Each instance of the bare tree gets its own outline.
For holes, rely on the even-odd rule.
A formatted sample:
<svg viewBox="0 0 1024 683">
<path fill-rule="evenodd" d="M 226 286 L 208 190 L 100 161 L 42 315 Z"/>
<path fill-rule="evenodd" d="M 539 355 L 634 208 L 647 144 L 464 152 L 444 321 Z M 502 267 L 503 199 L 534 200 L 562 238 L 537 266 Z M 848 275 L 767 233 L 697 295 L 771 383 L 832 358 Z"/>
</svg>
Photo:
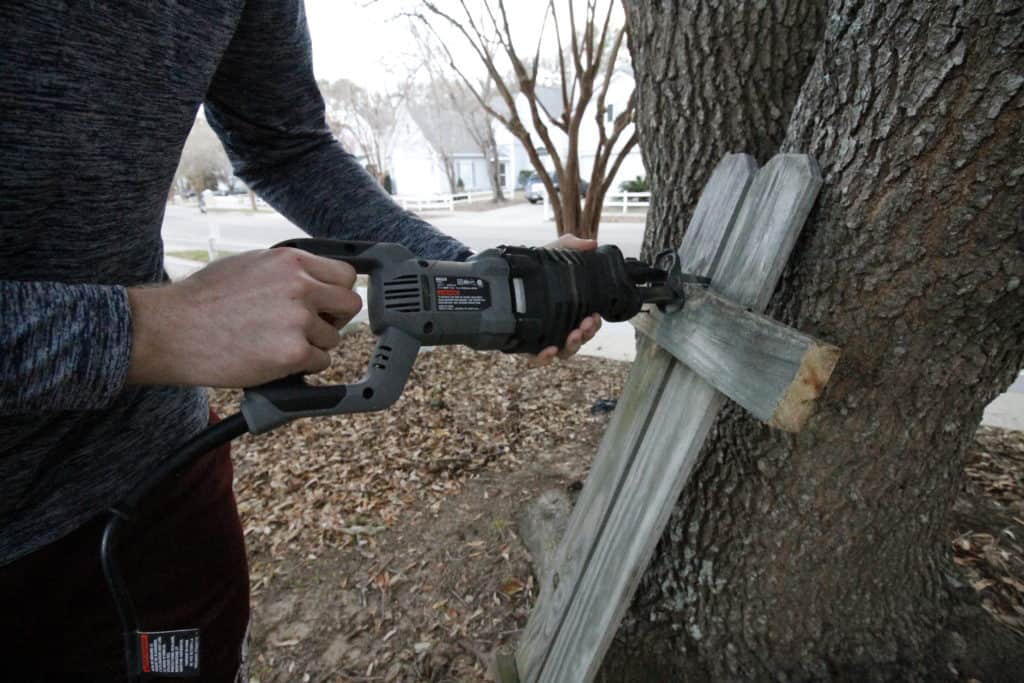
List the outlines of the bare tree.
<svg viewBox="0 0 1024 683">
<path fill-rule="evenodd" d="M 500 159 L 491 116 L 480 104 L 479 99 L 489 103 L 497 97 L 492 79 L 488 76 L 468 88 L 459 78 L 449 77 L 432 56 L 443 49 L 431 36 L 422 34 L 414 23 L 411 28 L 420 45 L 420 49 L 423 55 L 421 69 L 426 72 L 428 80 L 425 102 L 439 113 L 454 113 L 459 120 L 460 128 L 472 141 L 487 163 L 493 202 L 497 203 L 506 200 L 500 180 Z M 456 176 L 453 159 L 451 169 L 446 169 L 452 179 Z M 446 134 L 450 137 L 457 131 L 450 131 Z M 439 155 L 444 156 L 439 149 Z"/>
<path fill-rule="evenodd" d="M 334 82 L 320 81 L 319 85 L 326 104 L 328 122 L 335 134 L 342 138 L 348 137 L 365 157 L 368 170 L 383 186 L 391 165 L 391 157 L 396 125 L 396 111 L 405 97 L 405 88 L 392 92 L 371 92 L 346 79 L 340 79 Z"/>
<path fill-rule="evenodd" d="M 580 17 L 570 1 L 561 12 L 553 0 L 547 3 L 537 46 L 531 59 L 524 59 L 515 47 L 504 0 L 482 2 L 481 13 L 476 16 L 464 0 L 446 3 L 423 1 L 424 10 L 409 14 L 428 27 L 438 39 L 451 68 L 485 111 L 505 126 L 523 145 L 536 171 L 551 197 L 558 234 L 571 233 L 593 238 L 597 233 L 601 206 L 618 168 L 637 140 L 633 120 L 636 96 L 631 95 L 626 106 L 612 119 L 610 129 L 606 122 L 606 100 L 626 31 L 610 26 L 615 1 L 588 0 Z M 482 63 L 503 107 L 496 106 L 458 63 L 442 36 L 444 31 L 453 31 L 470 47 Z M 559 85 L 560 111 L 544 104 L 539 95 L 539 72 L 544 30 L 552 25 L 556 44 L 554 76 Z M 590 179 L 590 187 L 582 208 L 579 201 L 580 161 L 580 130 L 588 113 L 595 116 L 599 139 Z M 517 91 L 527 101 L 529 128 L 516 105 Z M 554 178 L 543 162 L 538 149 L 545 149 L 554 170 Z M 567 137 L 565 148 L 558 145 L 549 125 Z M 506 77 L 499 66 L 498 57 L 509 62 L 513 76 Z M 555 177 L 562 192 L 556 191 Z"/>
<path fill-rule="evenodd" d="M 500 179 L 500 161 L 496 138 L 491 118 L 479 105 L 473 92 L 457 81 L 447 80 L 450 99 L 461 118 L 468 134 L 474 141 L 486 160 L 492 189 L 492 201 L 496 203 L 506 201 Z M 484 100 L 488 101 L 494 97 L 493 83 L 488 77 L 476 89 Z"/>
<path fill-rule="evenodd" d="M 207 122 L 204 116 L 198 115 L 195 121 L 184 146 L 175 175 L 174 187 L 181 188 L 186 185 L 197 194 L 207 189 L 216 189 L 220 183 L 228 184 L 232 176 L 231 164 L 218 138 Z"/>
<path fill-rule="evenodd" d="M 459 191 L 458 185 L 459 181 L 456 165 L 455 155 L 466 148 L 464 131 L 461 118 L 452 105 L 447 83 L 434 78 L 434 74 L 428 71 L 431 75 L 430 81 L 414 90 L 409 103 L 410 114 L 420 129 L 433 150 L 440 160 L 451 194 Z"/>
</svg>

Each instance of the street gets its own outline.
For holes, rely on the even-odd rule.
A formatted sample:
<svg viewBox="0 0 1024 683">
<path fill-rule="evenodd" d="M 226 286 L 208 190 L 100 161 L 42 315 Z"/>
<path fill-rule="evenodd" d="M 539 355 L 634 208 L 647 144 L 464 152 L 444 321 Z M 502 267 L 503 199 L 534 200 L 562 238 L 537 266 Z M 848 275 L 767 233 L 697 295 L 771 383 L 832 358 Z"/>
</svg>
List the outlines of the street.
<svg viewBox="0 0 1024 683">
<path fill-rule="evenodd" d="M 211 231 L 218 236 L 216 241 L 224 251 L 237 251 L 267 247 L 282 240 L 307 235 L 276 212 L 247 213 L 240 211 L 211 211 L 204 215 L 193 205 L 168 205 L 162 231 L 166 249 L 170 252 L 191 249 L 205 249 Z M 555 222 L 543 220 L 543 207 L 539 205 L 516 204 L 488 211 L 457 211 L 453 213 L 426 213 L 423 218 L 444 232 L 458 239 L 477 252 L 504 243 L 529 246 L 541 246 L 555 239 Z M 629 222 L 609 222 L 602 225 L 599 234 L 600 242 L 617 244 L 626 256 L 638 257 L 644 230 L 644 221 Z"/>
</svg>

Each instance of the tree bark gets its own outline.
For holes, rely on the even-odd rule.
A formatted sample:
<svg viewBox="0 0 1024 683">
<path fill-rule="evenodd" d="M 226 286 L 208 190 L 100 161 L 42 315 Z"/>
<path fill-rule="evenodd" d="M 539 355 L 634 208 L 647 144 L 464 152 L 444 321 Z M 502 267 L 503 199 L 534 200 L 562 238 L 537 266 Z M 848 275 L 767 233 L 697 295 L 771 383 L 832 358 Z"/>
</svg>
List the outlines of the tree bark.
<svg viewBox="0 0 1024 683">
<path fill-rule="evenodd" d="M 844 349 L 820 411 L 798 436 L 775 433 L 732 406 L 724 410 L 675 511 L 602 671 L 603 680 L 932 680 L 962 676 L 1019 681 L 1024 641 L 982 616 L 954 569 L 948 541 L 948 514 L 962 480 L 964 456 L 986 404 L 1008 385 L 1024 362 L 1024 192 L 1024 10 L 1021 2 L 952 3 L 855 1 L 832 3 L 817 54 L 786 127 L 786 97 L 807 54 L 791 20 L 748 8 L 742 22 L 720 19 L 719 3 L 667 10 L 637 1 L 627 3 L 639 90 L 639 126 L 654 195 L 645 249 L 675 244 L 709 168 L 727 151 L 751 151 L 762 159 L 780 148 L 812 154 L 821 166 L 826 184 L 767 313 Z M 738 34 L 762 48 L 749 58 L 722 47 Z M 770 98 L 781 116 L 766 116 L 755 92 Z M 750 68 L 779 83 L 747 83 Z M 816 14 L 809 4 L 788 7 L 806 20 Z"/>
<path fill-rule="evenodd" d="M 786 125 L 820 41 L 825 14 L 825 0 L 755 3 L 724 0 L 690 0 L 665 4 L 624 0 L 629 25 L 628 44 L 633 60 L 637 99 L 636 121 L 652 194 L 642 254 L 650 256 L 678 244 L 707 179 L 720 158 L 729 152 L 747 152 L 763 162 L 777 151 L 785 135 Z"/>
<path fill-rule="evenodd" d="M 500 181 L 500 165 L 499 154 L 495 136 L 488 120 L 485 133 L 486 137 L 486 146 L 485 157 L 488 161 L 488 166 L 492 189 L 492 203 L 500 203 L 505 201 L 504 191 Z"/>
</svg>

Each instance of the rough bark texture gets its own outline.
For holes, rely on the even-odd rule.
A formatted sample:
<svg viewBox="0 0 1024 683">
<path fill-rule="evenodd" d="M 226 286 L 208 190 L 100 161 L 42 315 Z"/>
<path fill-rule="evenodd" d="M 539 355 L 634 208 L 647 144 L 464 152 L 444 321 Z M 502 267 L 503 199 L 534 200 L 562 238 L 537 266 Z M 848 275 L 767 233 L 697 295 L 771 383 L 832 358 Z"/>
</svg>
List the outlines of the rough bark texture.
<svg viewBox="0 0 1024 683">
<path fill-rule="evenodd" d="M 798 0 L 759 3 L 724 0 L 691 0 L 659 3 L 624 0 L 629 24 L 628 41 L 636 75 L 637 126 L 652 193 L 643 253 L 649 256 L 678 244 L 709 174 L 721 157 L 730 152 L 746 152 L 762 163 L 776 152 L 785 136 L 786 124 L 816 52 L 825 18 L 825 0 Z"/>
<path fill-rule="evenodd" d="M 829 9 L 823 41 L 791 117 L 782 149 L 813 154 L 822 166 L 826 185 L 767 313 L 844 349 L 820 413 L 795 437 L 771 431 L 732 406 L 724 411 L 682 497 L 601 674 L 604 680 L 926 680 L 969 673 L 986 680 L 1019 680 L 1024 642 L 980 617 L 954 569 L 946 539 L 947 514 L 961 481 L 964 455 L 986 404 L 1007 386 L 1024 361 L 1024 117 L 1024 10 L 1021 2 L 835 2 Z M 633 30 L 631 45 L 640 86 L 639 115 L 641 138 L 656 198 L 649 224 L 660 244 L 671 243 L 693 204 L 705 171 L 727 150 L 771 154 L 782 137 L 782 123 L 770 116 L 747 132 L 742 118 L 755 89 L 777 93 L 792 83 L 788 70 L 751 58 L 750 66 L 788 85 L 743 85 L 736 75 L 745 52 L 736 51 L 723 66 L 708 68 L 707 60 L 724 58 L 702 46 L 739 27 L 713 20 L 714 10 L 675 10 L 636 1 L 627 4 Z M 797 48 L 764 26 L 752 45 L 770 45 L 765 61 L 798 65 L 779 51 Z"/>
</svg>

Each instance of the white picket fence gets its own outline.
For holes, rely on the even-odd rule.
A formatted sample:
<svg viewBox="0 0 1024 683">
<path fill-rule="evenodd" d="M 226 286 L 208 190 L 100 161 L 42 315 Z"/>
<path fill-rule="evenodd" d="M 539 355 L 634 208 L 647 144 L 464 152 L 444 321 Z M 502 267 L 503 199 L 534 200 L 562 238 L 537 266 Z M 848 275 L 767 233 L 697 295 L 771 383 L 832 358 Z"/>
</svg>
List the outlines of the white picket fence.
<svg viewBox="0 0 1024 683">
<path fill-rule="evenodd" d="M 646 212 L 650 205 L 651 192 L 616 192 L 606 194 L 602 207 L 602 214 L 609 213 L 608 209 L 621 208 L 620 215 L 627 215 L 632 209 L 640 209 Z M 554 220 L 554 215 L 548 194 L 544 193 L 543 202 L 544 220 Z"/>
<path fill-rule="evenodd" d="M 454 195 L 447 195 L 432 195 L 426 196 L 394 195 L 393 199 L 402 206 L 403 209 L 420 212 L 431 211 L 443 211 L 454 212 Z"/>
<path fill-rule="evenodd" d="M 621 208 L 621 214 L 625 215 L 632 209 L 642 209 L 646 210 L 650 205 L 651 192 L 624 192 L 610 193 L 606 195 L 603 205 L 605 209 L 610 208 Z"/>
<path fill-rule="evenodd" d="M 454 212 L 456 204 L 471 203 L 490 200 L 494 194 L 489 190 L 484 191 L 462 192 L 451 194 L 414 195 L 394 195 L 393 199 L 401 205 L 404 209 L 414 211 L 441 211 Z M 514 199 L 514 191 L 504 191 L 507 199 Z"/>
<path fill-rule="evenodd" d="M 483 191 L 467 192 L 456 193 L 451 196 L 454 203 L 471 203 L 481 201 L 489 201 L 493 196 L 492 190 L 485 190 Z M 514 191 L 505 191 L 504 193 L 507 199 L 514 198 Z"/>
</svg>

